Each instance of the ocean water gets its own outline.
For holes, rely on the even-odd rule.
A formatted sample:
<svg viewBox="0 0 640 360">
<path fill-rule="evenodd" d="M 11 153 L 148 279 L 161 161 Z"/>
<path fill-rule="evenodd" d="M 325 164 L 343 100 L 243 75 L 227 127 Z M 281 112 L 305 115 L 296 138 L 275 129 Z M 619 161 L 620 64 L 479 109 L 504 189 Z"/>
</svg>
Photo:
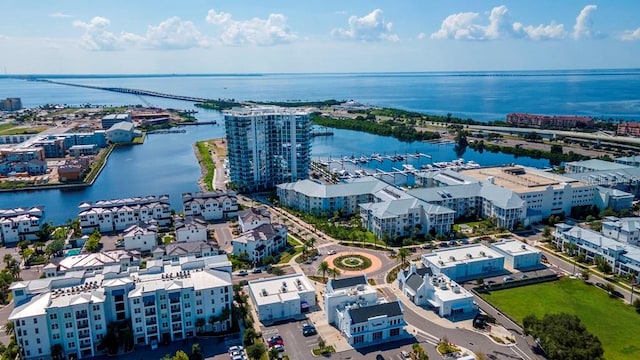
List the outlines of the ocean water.
<svg viewBox="0 0 640 360">
<path fill-rule="evenodd" d="M 203 76 L 51 77 L 59 81 L 90 85 L 133 88 L 198 97 L 262 101 L 352 99 L 371 105 L 391 107 L 428 113 L 446 114 L 479 120 L 502 120 L 508 112 L 518 112 L 583 115 L 619 119 L 640 119 L 640 70 L 620 71 L 531 72 L 515 73 L 432 73 L 402 74 L 282 74 L 239 76 Z M 198 190 L 197 181 L 200 171 L 193 149 L 194 141 L 224 137 L 223 117 L 220 112 L 194 108 L 192 103 L 167 99 L 137 96 L 83 88 L 14 79 L 0 78 L 0 97 L 21 97 L 25 108 L 47 104 L 92 105 L 124 105 L 139 104 L 178 109 L 197 109 L 199 121 L 217 120 L 218 124 L 189 127 L 186 134 L 151 135 L 143 145 L 117 149 L 110 157 L 107 165 L 92 187 L 71 191 L 52 190 L 0 193 L 0 208 L 45 205 L 46 219 L 58 224 L 77 215 L 77 206 L 80 202 L 143 195 L 170 194 L 173 209 L 181 210 L 180 194 Z M 419 152 L 432 156 L 432 161 L 450 161 L 458 158 L 451 145 L 439 145 L 420 142 L 407 143 L 391 138 L 345 130 L 334 130 L 335 136 L 313 138 L 312 156 L 313 160 L 383 153 L 390 154 Z M 463 157 L 485 166 L 512 163 L 541 167 L 549 166 L 548 161 L 501 154 L 479 153 L 468 148 Z M 384 163 L 368 163 L 369 170 L 375 171 L 374 166 L 388 171 L 400 164 Z M 417 167 L 428 162 L 423 159 L 408 162 Z"/>
</svg>

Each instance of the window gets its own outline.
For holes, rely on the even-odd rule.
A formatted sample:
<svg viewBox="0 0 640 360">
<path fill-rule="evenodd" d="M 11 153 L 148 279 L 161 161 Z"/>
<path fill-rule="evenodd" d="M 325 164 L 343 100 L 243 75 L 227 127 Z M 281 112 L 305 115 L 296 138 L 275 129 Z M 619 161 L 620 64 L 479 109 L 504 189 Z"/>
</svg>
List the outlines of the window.
<svg viewBox="0 0 640 360">
<path fill-rule="evenodd" d="M 97 324 L 95 327 L 96 330 L 101 330 L 102 329 L 102 325 L 101 324 Z"/>
<path fill-rule="evenodd" d="M 36 324 L 37 324 L 37 318 L 33 318 L 33 323 Z"/>
<path fill-rule="evenodd" d="M 50 316 L 49 316 L 51 320 L 56 320 L 57 318 L 57 314 L 50 314 Z"/>
<path fill-rule="evenodd" d="M 66 312 L 65 314 L 64 312 L 64 318 L 66 319 L 71 317 L 71 313 L 70 312 Z"/>
<path fill-rule="evenodd" d="M 135 314 L 139 314 L 141 312 L 140 308 L 135 308 L 134 312 Z"/>
<path fill-rule="evenodd" d="M 68 348 L 75 348 L 75 343 L 73 342 L 69 342 L 68 344 Z"/>
<path fill-rule="evenodd" d="M 183 299 L 189 299 L 190 297 L 188 293 L 185 293 L 183 297 L 185 298 Z"/>
<path fill-rule="evenodd" d="M 197 314 L 200 315 L 204 312 L 203 311 L 202 309 L 197 309 Z"/>
<path fill-rule="evenodd" d="M 160 300 L 165 300 L 166 298 L 166 296 L 164 295 L 160 295 L 159 299 L 160 297 Z"/>
<path fill-rule="evenodd" d="M 29 345 L 28 340 L 25 340 L 24 342 L 24 346 L 28 346 Z"/>
<path fill-rule="evenodd" d="M 100 310 L 100 306 L 98 305 L 93 305 L 93 309 L 94 311 L 98 311 Z"/>
<path fill-rule="evenodd" d="M 196 300 L 196 305 L 202 305 L 202 300 Z"/>
<path fill-rule="evenodd" d="M 136 323 L 141 323 L 142 321 L 142 319 L 138 317 L 136 317 L 135 320 Z"/>
<path fill-rule="evenodd" d="M 51 329 L 54 330 L 58 329 L 59 328 L 57 323 L 53 323 L 52 325 L 51 323 Z"/>
<path fill-rule="evenodd" d="M 66 334 L 66 337 L 69 338 L 73 338 L 73 334 L 74 333 L 70 332 Z"/>
<path fill-rule="evenodd" d="M 37 327 L 35 330 L 35 334 L 39 334 L 39 330 Z"/>
<path fill-rule="evenodd" d="M 101 320 L 101 316 L 102 315 L 98 314 L 94 316 L 94 320 L 99 321 L 97 320 Z"/>
<path fill-rule="evenodd" d="M 137 298 L 133 300 L 134 305 L 135 304 L 139 304 L 140 303 L 140 299 Z"/>
<path fill-rule="evenodd" d="M 162 309 L 166 309 L 167 308 L 166 304 L 161 304 L 160 308 Z"/>
<path fill-rule="evenodd" d="M 65 328 L 72 328 L 73 326 L 74 325 L 70 322 L 66 322 L 68 323 L 65 323 Z"/>
<path fill-rule="evenodd" d="M 60 338 L 60 334 L 59 334 L 56 333 L 52 335 L 53 340 L 58 340 Z"/>
<path fill-rule="evenodd" d="M 41 340 L 40 342 L 40 338 L 37 338 L 36 341 L 37 344 L 40 344 Z"/>
</svg>

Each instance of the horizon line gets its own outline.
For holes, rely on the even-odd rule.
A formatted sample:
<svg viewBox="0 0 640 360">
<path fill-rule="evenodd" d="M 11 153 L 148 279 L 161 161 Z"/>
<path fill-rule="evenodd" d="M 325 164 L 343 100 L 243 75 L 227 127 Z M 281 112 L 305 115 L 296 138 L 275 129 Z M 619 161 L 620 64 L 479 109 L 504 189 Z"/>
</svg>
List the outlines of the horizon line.
<svg viewBox="0 0 640 360">
<path fill-rule="evenodd" d="M 244 76 L 248 77 L 257 76 L 280 75 L 365 75 L 388 74 L 496 74 L 535 73 L 568 72 L 601 72 L 640 71 L 640 67 L 631 67 L 627 68 L 586 68 L 566 69 L 508 70 L 448 70 L 426 71 L 376 71 L 342 72 L 251 72 L 243 73 L 239 72 L 219 73 L 208 73 L 204 72 L 188 73 L 32 73 L 0 74 L 0 78 L 18 78 L 57 77 L 186 77 L 209 76 L 230 76 L 239 77 Z"/>
</svg>

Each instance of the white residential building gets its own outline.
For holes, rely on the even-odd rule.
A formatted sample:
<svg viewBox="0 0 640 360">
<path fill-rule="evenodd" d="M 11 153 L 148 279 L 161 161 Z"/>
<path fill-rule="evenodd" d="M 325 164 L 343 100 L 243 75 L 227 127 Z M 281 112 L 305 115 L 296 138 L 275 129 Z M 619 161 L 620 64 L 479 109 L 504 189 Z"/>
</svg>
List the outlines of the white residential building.
<svg viewBox="0 0 640 360">
<path fill-rule="evenodd" d="M 140 222 L 125 229 L 123 238 L 124 240 L 124 246 L 126 250 L 138 250 L 142 252 L 148 252 L 154 249 L 158 244 L 158 234 L 156 225 Z"/>
<path fill-rule="evenodd" d="M 197 258 L 208 257 L 219 254 L 219 249 L 212 244 L 205 241 L 191 241 L 189 242 L 175 242 L 159 246 L 153 251 L 153 256 L 156 260 L 160 259 L 164 260 L 177 261 L 182 257 L 193 256 Z M 223 257 L 226 259 L 226 255 L 220 255 Z"/>
<path fill-rule="evenodd" d="M 122 272 L 81 271 L 51 278 L 16 282 L 10 288 L 17 304 L 8 319 L 14 322 L 17 340 L 21 348 L 21 357 L 25 359 L 50 358 L 52 346 L 61 346 L 63 358 L 87 358 L 99 355 L 98 345 L 107 332 L 107 326 L 110 322 L 131 319 L 134 343 L 147 344 L 156 341 L 184 339 L 195 335 L 197 319 L 202 318 L 207 323 L 212 315 L 219 320 L 212 325 L 206 325 L 208 331 L 224 331 L 231 326 L 231 318 L 224 319 L 224 315 L 229 313 L 234 298 L 230 272 L 212 269 L 197 269 L 189 270 L 173 265 L 166 265 L 156 273 L 137 271 L 133 268 Z"/>
<path fill-rule="evenodd" d="M 193 217 L 200 216 L 208 221 L 215 220 L 228 219 L 237 215 L 238 208 L 237 197 L 236 193 L 231 191 L 216 191 L 204 193 L 199 192 L 195 193 L 182 193 L 183 207 L 184 215 Z"/>
<path fill-rule="evenodd" d="M 462 170 L 460 174 L 488 182 L 512 191 L 525 201 L 527 209 L 526 218 L 530 222 L 540 221 L 552 215 L 563 213 L 567 215 L 571 213 L 571 208 L 577 206 L 592 206 L 597 190 L 595 185 L 588 184 L 566 176 L 542 171 L 534 168 L 519 166 L 503 166 L 468 170 Z"/>
<path fill-rule="evenodd" d="M 476 314 L 478 308 L 471 293 L 455 282 L 443 274 L 434 275 L 429 267 L 425 267 L 417 268 L 415 263 L 411 263 L 408 269 L 398 272 L 398 285 L 403 294 L 411 301 L 417 305 L 422 306 L 429 306 L 442 317 Z"/>
<path fill-rule="evenodd" d="M 259 320 L 263 323 L 279 320 L 295 318 L 302 314 L 307 312 L 316 305 L 316 297 L 315 288 L 304 274 L 292 274 L 276 277 L 259 279 L 248 282 L 249 293 L 258 315 Z"/>
<path fill-rule="evenodd" d="M 265 208 L 253 208 L 238 213 L 239 222 L 242 232 L 239 237 L 234 238 L 232 241 L 234 255 L 245 258 L 255 264 L 259 264 L 268 256 L 276 256 L 282 248 L 286 247 L 287 241 L 287 227 L 281 224 L 272 224 L 270 216 Z"/>
<path fill-rule="evenodd" d="M 349 344 L 356 347 L 366 346 L 378 343 L 396 340 L 404 334 L 404 328 L 406 324 L 403 317 L 403 309 L 398 301 L 389 303 L 378 296 L 378 291 L 368 284 L 365 274 L 353 277 L 338 279 L 330 279 L 327 285 L 324 296 L 325 313 L 329 324 L 333 324 L 345 337 Z"/>
<path fill-rule="evenodd" d="M 614 171 L 622 169 L 626 169 L 630 168 L 630 166 L 617 162 L 613 162 L 597 159 L 590 159 L 590 160 L 567 162 L 565 165 L 565 173 L 585 173 L 597 171 Z"/>
<path fill-rule="evenodd" d="M 103 233 L 107 233 L 119 231 L 123 231 L 132 225 L 142 222 L 148 222 L 155 220 L 158 227 L 166 227 L 170 225 L 171 221 L 171 212 L 168 194 L 167 195 L 152 196 L 128 198 L 124 199 L 102 200 L 94 202 L 83 202 L 78 206 L 80 210 L 78 216 L 80 218 L 82 234 L 90 234 L 96 229 Z"/>
<path fill-rule="evenodd" d="M 434 275 L 443 274 L 452 280 L 457 282 L 497 275 L 505 273 L 504 266 L 504 256 L 493 250 L 481 244 L 472 244 L 448 249 L 439 249 L 427 254 L 422 254 L 422 261 L 423 265 L 430 268 Z"/>
<path fill-rule="evenodd" d="M 37 206 L 29 208 L 0 209 L 0 239 L 3 244 L 14 243 L 24 240 L 33 240 L 37 239 L 36 231 L 39 231 L 43 221 L 44 215 L 44 206 Z"/>
<path fill-rule="evenodd" d="M 606 217 L 602 223 L 602 233 L 609 238 L 636 246 L 640 246 L 640 218 L 636 217 L 621 218 L 613 217 Z"/>
<path fill-rule="evenodd" d="M 505 266 L 515 270 L 523 271 L 536 269 L 542 266 L 541 261 L 542 255 L 541 251 L 523 242 L 512 239 L 501 239 L 503 240 L 490 244 L 491 248 L 500 254 L 504 256 L 504 260 Z"/>
<path fill-rule="evenodd" d="M 376 304 L 378 301 L 378 291 L 367 283 L 366 275 L 361 275 L 352 277 L 337 279 L 329 279 L 324 294 L 325 315 L 328 323 L 335 325 L 340 312 L 347 306 L 359 302 L 362 304 Z"/>
<path fill-rule="evenodd" d="M 349 344 L 356 347 L 370 346 L 374 344 L 394 341 L 399 339 L 405 335 L 404 327 L 406 326 L 403 315 L 404 310 L 398 300 L 393 302 L 374 304 L 362 307 L 356 303 L 345 308 L 339 315 L 337 322 L 337 326 Z"/>
<path fill-rule="evenodd" d="M 587 261 L 594 261 L 598 258 L 602 258 L 612 267 L 612 271 L 620 275 L 627 275 L 640 276 L 640 247 L 609 238 L 602 233 L 576 226 L 571 226 L 563 223 L 557 224 L 554 234 L 554 243 L 561 249 L 567 250 L 567 245 L 571 244 L 576 246 L 576 250 L 575 254 L 582 254 Z"/>
<path fill-rule="evenodd" d="M 88 253 L 62 257 L 58 263 L 45 269 L 46 278 L 64 275 L 68 272 L 87 271 L 102 271 L 106 268 L 115 266 L 116 272 L 124 271 L 130 267 L 140 265 L 140 253 L 137 251 L 121 250 L 117 249 L 115 250 L 105 251 L 97 253 Z"/>
<path fill-rule="evenodd" d="M 131 114 L 125 113 L 121 114 L 113 114 L 105 115 L 101 120 L 101 124 L 103 129 L 108 129 L 112 127 L 114 125 L 121 122 L 127 122 L 131 123 L 132 121 Z"/>
<path fill-rule="evenodd" d="M 186 217 L 186 218 L 178 220 L 174 222 L 176 236 L 176 241 L 179 242 L 207 241 L 207 226 L 206 222 L 197 218 L 191 217 Z"/>
<path fill-rule="evenodd" d="M 229 111 L 224 111 L 230 175 L 230 180 L 241 188 L 250 191 L 270 189 L 281 183 L 296 181 L 308 178 L 310 166 L 311 142 L 311 124 L 309 112 L 298 109 L 265 106 L 250 108 L 235 108 Z"/>
</svg>

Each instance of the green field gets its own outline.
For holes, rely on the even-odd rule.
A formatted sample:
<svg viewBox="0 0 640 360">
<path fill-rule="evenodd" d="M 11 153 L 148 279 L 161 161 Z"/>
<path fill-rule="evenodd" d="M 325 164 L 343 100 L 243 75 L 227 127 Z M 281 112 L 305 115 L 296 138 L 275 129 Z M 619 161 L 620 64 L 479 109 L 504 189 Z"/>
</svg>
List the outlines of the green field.
<svg viewBox="0 0 640 360">
<path fill-rule="evenodd" d="M 594 286 L 589 286 L 582 281 L 564 278 L 557 281 L 496 291 L 489 294 L 480 294 L 483 298 L 520 323 L 525 316 L 532 313 L 541 318 L 544 314 L 563 312 L 574 314 L 579 317 L 588 330 L 599 338 L 605 351 L 605 358 L 611 360 L 636 359 L 640 358 L 640 346 L 637 342 L 637 335 L 640 331 L 640 315 L 636 313 L 635 309 L 616 298 L 611 298 L 602 290 Z"/>
</svg>

